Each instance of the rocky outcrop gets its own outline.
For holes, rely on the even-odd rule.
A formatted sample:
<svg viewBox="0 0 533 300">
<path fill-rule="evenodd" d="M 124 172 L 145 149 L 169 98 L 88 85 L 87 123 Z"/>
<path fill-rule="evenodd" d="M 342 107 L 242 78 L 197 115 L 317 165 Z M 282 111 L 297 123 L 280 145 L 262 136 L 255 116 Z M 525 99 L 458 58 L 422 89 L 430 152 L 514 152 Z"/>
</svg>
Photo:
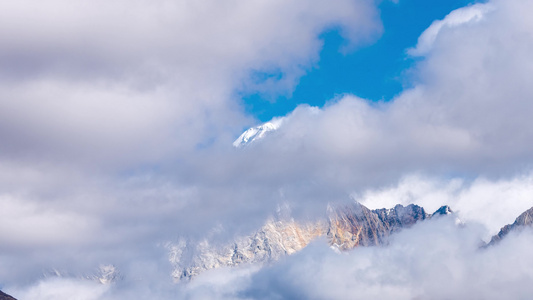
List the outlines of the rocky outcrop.
<svg viewBox="0 0 533 300">
<path fill-rule="evenodd" d="M 371 210 L 358 203 L 354 203 L 331 211 L 329 215 L 329 226 L 327 234 L 328 240 L 331 245 L 342 250 L 348 250 L 358 246 L 372 246 L 385 244 L 389 235 L 403 228 L 407 228 L 419 221 L 427 219 L 431 216 L 426 213 L 422 207 L 413 204 L 406 206 L 398 205 L 391 209 L 383 209 Z"/>
<path fill-rule="evenodd" d="M 499 242 L 507 235 L 511 232 L 521 230 L 526 227 L 530 227 L 533 226 L 533 207 L 523 213 L 517 218 L 513 224 L 506 225 L 502 227 L 498 234 L 492 237 L 492 238 L 488 245 L 493 245 Z"/>
<path fill-rule="evenodd" d="M 210 244 L 207 240 L 195 244 L 182 240 L 175 244 L 169 245 L 170 253 L 170 261 L 174 268 L 172 275 L 175 280 L 189 280 L 203 271 L 210 269 L 228 266 L 234 266 L 245 263 L 267 263 L 275 261 L 284 256 L 292 254 L 300 250 L 317 237 L 325 234 L 326 226 L 321 222 L 305 224 L 299 224 L 293 220 L 285 221 L 271 219 L 259 230 L 252 235 L 238 238 L 232 243 L 222 247 Z"/>
<path fill-rule="evenodd" d="M 0 300 L 16 300 L 15 298 L 9 295 L 4 293 L 5 292 L 0 291 Z"/>
<path fill-rule="evenodd" d="M 442 215 L 446 215 L 453 214 L 453 212 L 449 206 L 447 205 L 443 205 L 445 206 L 442 206 L 432 214 L 432 217 Z"/>
<path fill-rule="evenodd" d="M 174 267 L 173 276 L 176 281 L 191 279 L 205 270 L 248 263 L 258 263 L 263 264 L 278 260 L 284 256 L 293 254 L 308 245 L 311 241 L 320 236 L 326 236 L 329 244 L 334 248 L 344 251 L 360 246 L 376 246 L 386 244 L 389 236 L 395 232 L 411 226 L 420 221 L 439 215 L 445 215 L 451 213 L 449 207 L 443 206 L 433 214 L 427 214 L 422 207 L 413 204 L 406 206 L 398 205 L 390 209 L 381 209 L 371 210 L 359 203 L 351 204 L 328 209 L 328 219 L 312 223 L 302 224 L 288 218 L 275 220 L 271 219 L 259 230 L 250 236 L 238 238 L 232 243 L 221 247 L 212 245 L 206 240 L 196 244 L 182 240 L 175 244 L 168 245 L 170 252 L 170 261 Z"/>
</svg>

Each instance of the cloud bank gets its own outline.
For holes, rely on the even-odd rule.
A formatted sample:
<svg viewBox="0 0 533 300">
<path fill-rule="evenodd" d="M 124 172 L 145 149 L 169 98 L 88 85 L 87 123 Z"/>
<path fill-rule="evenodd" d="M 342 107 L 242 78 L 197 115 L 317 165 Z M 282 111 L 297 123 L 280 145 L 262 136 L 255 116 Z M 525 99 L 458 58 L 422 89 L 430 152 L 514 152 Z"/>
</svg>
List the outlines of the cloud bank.
<svg viewBox="0 0 533 300">
<path fill-rule="evenodd" d="M 188 291 L 191 299 L 207 294 L 203 299 L 211 297 L 215 299 L 367 299 L 371 298 L 390 299 L 500 299 L 508 298 L 525 299 L 532 293 L 528 283 L 533 273 L 528 266 L 532 257 L 527 253 L 532 245 L 532 234 L 530 230 L 516 235 L 496 247 L 479 250 L 479 226 L 457 227 L 452 216 L 439 219 L 423 222 L 394 236 L 392 243 L 388 247 L 366 248 L 357 248 L 350 252 L 340 255 L 332 251 L 321 241 L 309 246 L 302 251 L 273 266 L 256 271 L 251 269 L 249 273 L 226 270 L 237 278 L 228 276 L 230 282 L 222 283 L 215 281 L 215 274 L 204 274 L 213 277 L 209 284 L 199 282 Z M 218 283 L 217 290 L 206 292 L 213 281 Z"/>
<path fill-rule="evenodd" d="M 222 136 L 246 124 L 246 118 L 233 95 L 235 89 L 258 89 L 262 83 L 252 82 L 251 73 L 277 70 L 285 75 L 281 80 L 269 82 L 272 89 L 291 90 L 297 80 L 317 59 L 322 42 L 317 35 L 329 28 L 337 27 L 355 44 L 372 40 L 381 30 L 377 12 L 372 1 L 339 1 L 326 5 L 320 2 L 278 1 L 226 2 L 213 1 L 200 4 L 190 1 L 133 1 L 97 2 L 55 0 L 37 7 L 30 1 L 7 2 L 2 4 L 0 36 L 3 46 L 0 52 L 1 77 L 4 83 L 0 88 L 1 103 L 2 153 L 74 162 L 87 161 L 91 164 L 136 163 L 165 160 L 175 156 L 176 152 L 190 150 L 212 138 Z"/>
</svg>

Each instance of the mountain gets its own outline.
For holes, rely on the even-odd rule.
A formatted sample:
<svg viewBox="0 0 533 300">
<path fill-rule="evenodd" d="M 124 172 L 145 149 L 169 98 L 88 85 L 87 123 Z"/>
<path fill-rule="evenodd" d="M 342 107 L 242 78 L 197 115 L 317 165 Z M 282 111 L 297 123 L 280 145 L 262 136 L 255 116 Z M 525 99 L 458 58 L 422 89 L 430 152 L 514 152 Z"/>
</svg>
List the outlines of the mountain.
<svg viewBox="0 0 533 300">
<path fill-rule="evenodd" d="M 231 243 L 221 246 L 212 245 L 206 240 L 199 243 L 193 243 L 182 240 L 175 244 L 168 245 L 170 252 L 170 261 L 174 269 L 172 276 L 176 281 L 190 280 L 204 271 L 215 268 L 236 266 L 244 263 L 267 264 L 299 251 L 309 244 L 314 239 L 324 236 L 331 247 L 340 251 L 346 251 L 359 246 L 371 246 L 384 245 L 391 234 L 405 228 L 410 227 L 416 223 L 436 216 L 452 213 L 448 206 L 443 206 L 433 214 L 429 214 L 421 207 L 413 204 L 406 206 L 398 205 L 390 209 L 381 209 L 371 210 L 358 202 L 333 208 L 328 208 L 327 218 L 316 222 L 306 223 L 299 223 L 288 217 L 271 218 L 256 232 L 248 236 L 240 237 Z"/>
<path fill-rule="evenodd" d="M 5 292 L 0 291 L 0 300 L 16 300 L 15 298 L 9 295 L 4 293 Z"/>
<path fill-rule="evenodd" d="M 97 282 L 104 285 L 111 284 L 119 281 L 123 279 L 123 276 L 115 265 L 102 264 L 92 272 L 83 274 L 73 274 L 64 270 L 52 269 L 44 271 L 42 275 L 43 279 L 50 278 L 74 278 L 88 280 L 92 281 Z"/>
<path fill-rule="evenodd" d="M 292 220 L 280 220 L 270 219 L 257 231 L 251 235 L 237 238 L 233 242 L 223 246 L 212 245 L 206 240 L 196 244 L 181 240 L 177 244 L 169 245 L 170 253 L 170 261 L 174 268 L 172 275 L 175 280 L 189 280 L 202 272 L 206 270 L 222 267 L 235 266 L 244 263 L 266 263 L 275 261 L 284 256 L 292 254 L 300 250 L 317 237 L 324 235 L 326 231 L 326 226 L 320 222 L 304 224 L 300 224 Z"/>
<path fill-rule="evenodd" d="M 445 206 L 441 206 L 436 212 L 434 212 L 432 216 L 439 215 L 444 215 L 453 214 L 453 212 L 449 206 L 447 205 L 443 205 Z"/>
<path fill-rule="evenodd" d="M 240 135 L 233 143 L 233 147 L 240 148 L 246 146 L 263 138 L 268 134 L 279 129 L 283 122 L 284 118 L 277 118 L 258 126 L 250 128 Z"/>
<path fill-rule="evenodd" d="M 502 240 L 508 234 L 513 231 L 518 231 L 524 229 L 524 228 L 533 226 L 533 207 L 524 212 L 520 216 L 516 218 L 515 222 L 512 224 L 506 225 L 502 227 L 498 234 L 492 237 L 492 238 L 488 245 L 492 245 L 496 244 Z"/>
<path fill-rule="evenodd" d="M 391 209 L 382 209 L 370 210 L 358 202 L 353 204 L 340 207 L 329 212 L 329 228 L 327 234 L 328 240 L 331 245 L 342 250 L 348 250 L 358 246 L 372 246 L 386 244 L 388 236 L 393 233 L 402 229 L 410 227 L 419 221 L 431 218 L 432 215 L 427 214 L 423 208 L 417 205 L 411 204 L 407 206 L 397 205 Z"/>
</svg>

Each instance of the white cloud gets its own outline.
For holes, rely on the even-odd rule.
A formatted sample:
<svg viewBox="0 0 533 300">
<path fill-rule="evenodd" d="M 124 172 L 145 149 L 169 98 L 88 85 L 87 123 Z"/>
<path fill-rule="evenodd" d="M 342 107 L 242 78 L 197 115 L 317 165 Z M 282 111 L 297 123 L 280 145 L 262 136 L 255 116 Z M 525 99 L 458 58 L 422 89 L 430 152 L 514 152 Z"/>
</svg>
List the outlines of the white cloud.
<svg viewBox="0 0 533 300">
<path fill-rule="evenodd" d="M 419 223 L 392 236 L 390 245 L 382 247 L 361 247 L 345 253 L 338 253 L 329 248 L 323 240 L 318 240 L 300 252 L 264 268 L 245 266 L 214 270 L 202 274 L 194 281 L 187 285 L 166 285 L 163 281 L 140 285 L 135 280 L 108 286 L 102 286 L 83 279 L 47 279 L 25 288 L 6 290 L 11 293 L 27 299 L 46 299 L 51 296 L 61 299 L 70 299 L 75 295 L 81 299 L 121 299 L 138 296 L 149 296 L 161 299 L 250 299 L 366 299 L 370 298 L 391 299 L 414 299 L 418 298 L 443 299 L 499 299 L 503 298 L 524 299 L 531 293 L 530 279 L 533 274 L 530 267 L 532 262 L 528 251 L 533 245 L 533 233 L 529 230 L 512 234 L 497 245 L 484 249 L 479 248 L 483 228 L 475 225 L 457 226 L 453 217 L 447 216 Z"/>
<path fill-rule="evenodd" d="M 109 287 L 97 284 L 96 282 L 70 279 L 61 279 L 57 278 L 55 279 L 45 280 L 41 281 L 27 289 L 15 289 L 9 292 L 17 296 L 17 299 L 40 300 L 73 299 L 80 300 L 94 300 L 101 299 Z"/>
<path fill-rule="evenodd" d="M 25 282 L 35 282 L 44 271 L 57 268 L 68 274 L 86 274 L 102 263 L 113 263 L 130 276 L 154 274 L 153 278 L 167 278 L 170 272 L 164 248 L 157 245 L 182 235 L 200 236 L 229 220 L 227 235 L 256 228 L 270 212 L 271 185 L 247 185 L 237 183 L 246 176 L 230 144 L 237 132 L 252 122 L 235 95 L 239 91 L 268 89 L 274 93 L 290 92 L 300 77 L 316 63 L 323 42 L 319 34 L 335 28 L 354 45 L 369 43 L 382 33 L 375 1 L 255 1 L 110 1 L 54 0 L 38 4 L 24 0 L 0 2 L 0 169 L 0 200 L 3 204 L 1 233 L 0 284 L 12 286 Z M 256 82 L 253 73 L 281 72 L 281 80 Z M 55 289 L 54 284 L 46 282 L 42 289 Z M 43 294 L 37 286 L 33 291 Z"/>
<path fill-rule="evenodd" d="M 88 216 L 74 213 L 69 211 L 63 212 L 58 210 L 58 208 L 47 208 L 46 204 L 24 199 L 21 197 L 12 197 L 5 195 L 0 198 L 0 203 L 3 208 L 0 214 L 0 238 L 3 242 L 2 247 L 11 248 L 23 248 L 47 246 L 53 244 L 59 244 L 68 245 L 72 243 L 82 243 L 85 238 L 93 239 L 93 229 L 97 229 L 98 225 L 95 221 Z"/>
<path fill-rule="evenodd" d="M 322 43 L 318 34 L 336 26 L 355 44 L 373 39 L 381 30 L 376 9 L 372 1 L 355 1 L 341 0 L 326 4 L 319 1 L 212 1 L 199 3 L 195 1 L 82 1 L 53 0 L 36 6 L 32 1 L 1 2 L 0 7 L 0 39 L 3 45 L 0 51 L 0 76 L 3 82 L 0 86 L 0 137 L 3 141 L 2 153 L 22 152 L 29 156 L 104 164 L 128 159 L 127 164 L 162 161 L 194 149 L 197 145 L 219 138 L 228 139 L 248 121 L 234 96 L 236 90 L 262 88 L 249 75 L 255 71 L 262 72 L 280 71 L 283 78 L 272 83 L 271 90 L 290 91 L 300 76 L 316 62 Z"/>
<path fill-rule="evenodd" d="M 533 177 L 529 175 L 523 175 L 512 178 L 499 180 L 490 180 L 478 178 L 471 182 L 458 178 L 447 180 L 430 179 L 420 176 L 408 176 L 404 178 L 396 185 L 389 188 L 383 188 L 376 190 L 368 190 L 364 192 L 354 194 L 353 198 L 370 208 L 392 207 L 398 204 L 407 205 L 413 203 L 424 207 L 427 212 L 432 212 L 444 205 L 449 205 L 463 222 L 482 224 L 487 230 L 484 239 L 488 241 L 490 237 L 498 232 L 503 225 L 513 223 L 516 217 L 533 206 L 531 196 L 533 192 Z"/>
<path fill-rule="evenodd" d="M 530 169 L 533 150 L 533 135 L 530 116 L 533 112 L 533 106 L 530 100 L 533 90 L 527 79 L 533 72 L 533 62 L 529 54 L 533 49 L 533 39 L 527 38 L 533 31 L 533 23 L 521 13 L 531 7 L 528 1 L 493 1 L 488 4 L 494 9 L 484 17 L 483 22 L 466 23 L 445 29 L 437 37 L 431 54 L 419 63 L 413 71 L 417 76 L 414 87 L 405 91 L 389 103 L 374 103 L 352 96 L 344 96 L 321 109 L 319 113 L 311 113 L 304 106 L 295 110 L 281 129 L 269 139 L 257 153 L 264 157 L 285 155 L 287 159 L 277 158 L 271 161 L 280 161 L 278 167 L 292 165 L 298 170 L 305 169 L 301 174 L 313 172 L 319 176 L 329 176 L 342 186 L 357 188 L 366 185 L 390 184 L 406 174 L 421 172 L 437 176 L 456 176 L 497 178 L 512 176 Z"/>
<path fill-rule="evenodd" d="M 388 299 L 494 299 L 510 298 L 517 299 L 527 298 L 532 289 L 528 282 L 532 273 L 531 268 L 527 265 L 532 262 L 527 250 L 533 243 L 531 230 L 510 236 L 499 245 L 485 249 L 479 249 L 480 228 L 473 226 L 456 226 L 453 218 L 446 217 L 420 223 L 408 230 L 404 230 L 392 237 L 391 244 L 386 247 L 357 248 L 350 252 L 341 254 L 333 251 L 322 241 L 316 241 L 301 252 L 271 266 L 247 274 L 239 269 L 225 271 L 230 281 L 214 290 L 205 289 L 208 285 L 194 286 L 188 293 L 193 297 L 203 294 L 216 299 L 367 299 L 371 298 Z M 211 274 L 205 274 L 200 277 L 209 278 Z M 231 293 L 219 293 L 222 289 Z"/>
<path fill-rule="evenodd" d="M 482 19 L 484 15 L 492 10 L 494 6 L 484 3 L 486 4 L 477 4 L 457 9 L 448 14 L 443 20 L 436 20 L 420 35 L 416 47 L 408 50 L 408 53 L 413 56 L 422 56 L 428 54 L 431 50 L 435 41 L 441 30 L 448 28 L 451 28 L 459 26 L 465 26 L 465 24 L 470 23 L 478 22 Z"/>
</svg>

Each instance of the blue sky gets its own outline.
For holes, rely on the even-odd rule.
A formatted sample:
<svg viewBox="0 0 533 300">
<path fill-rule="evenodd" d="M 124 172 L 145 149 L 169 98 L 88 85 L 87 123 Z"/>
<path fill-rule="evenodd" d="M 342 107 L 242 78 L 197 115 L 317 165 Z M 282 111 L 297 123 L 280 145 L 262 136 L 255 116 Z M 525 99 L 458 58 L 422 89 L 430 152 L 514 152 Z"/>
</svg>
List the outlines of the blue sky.
<svg viewBox="0 0 533 300">
<path fill-rule="evenodd" d="M 261 121 L 265 122 L 277 116 L 285 115 L 294 109 L 297 105 L 305 103 L 314 106 L 323 106 L 325 102 L 334 98 L 338 95 L 348 93 L 374 101 L 382 100 L 389 101 L 404 88 L 409 87 L 411 81 L 406 71 L 416 62 L 406 54 L 406 49 L 415 46 L 419 35 L 435 20 L 442 19 L 453 10 L 480 1 L 462 0 L 403 0 L 396 3 L 389 1 L 384 1 L 380 6 L 382 20 L 385 32 L 377 42 L 348 53 L 341 53 L 340 49 L 345 42 L 337 30 L 330 30 L 322 34 L 324 46 L 320 54 L 320 60 L 317 65 L 301 78 L 293 93 L 288 95 L 257 93 L 247 94 L 243 98 L 247 112 Z M 265 74 L 265 77 L 272 76 L 277 76 L 281 74 Z"/>
</svg>

